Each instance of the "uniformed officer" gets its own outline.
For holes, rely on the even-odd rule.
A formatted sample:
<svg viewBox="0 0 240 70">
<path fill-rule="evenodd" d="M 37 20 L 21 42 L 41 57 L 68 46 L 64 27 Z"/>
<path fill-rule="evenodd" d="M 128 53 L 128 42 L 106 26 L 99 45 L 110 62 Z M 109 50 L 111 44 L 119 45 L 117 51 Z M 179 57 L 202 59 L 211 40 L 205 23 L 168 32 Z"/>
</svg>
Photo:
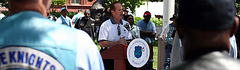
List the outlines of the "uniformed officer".
<svg viewBox="0 0 240 70">
<path fill-rule="evenodd" d="M 46 18 L 47 14 L 47 10 L 50 6 L 53 0 L 8 0 L 10 16 L 4 19 L 0 23 L 0 60 L 1 58 L 0 67 L 1 70 L 104 70 L 104 65 L 103 67 L 102 59 L 97 47 L 91 39 L 85 32 L 70 28 L 67 26 L 61 24 L 57 24 L 57 23 Z"/>
<path fill-rule="evenodd" d="M 176 24 L 176 29 L 182 44 L 183 50 L 183 58 L 184 62 L 173 69 L 176 70 L 236 70 L 240 69 L 239 64 L 240 66 L 240 61 L 233 58 L 229 56 L 228 52 L 230 51 L 230 47 L 231 45 L 229 39 L 231 37 L 235 34 L 239 24 L 239 19 L 234 15 L 236 14 L 234 4 L 234 0 L 179 0 L 179 12 Z M 197 16 L 195 15 L 197 12 Z"/>
</svg>

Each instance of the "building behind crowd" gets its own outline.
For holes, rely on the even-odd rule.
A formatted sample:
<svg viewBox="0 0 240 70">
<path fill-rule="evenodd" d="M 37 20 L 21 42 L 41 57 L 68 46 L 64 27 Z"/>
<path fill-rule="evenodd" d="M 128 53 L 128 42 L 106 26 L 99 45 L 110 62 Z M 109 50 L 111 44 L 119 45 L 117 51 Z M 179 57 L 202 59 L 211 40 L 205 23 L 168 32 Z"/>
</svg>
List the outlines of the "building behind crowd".
<svg viewBox="0 0 240 70">
<path fill-rule="evenodd" d="M 77 9 L 82 9 L 84 12 L 86 9 L 90 9 L 92 5 L 96 0 L 94 0 L 91 2 L 90 2 L 87 0 L 67 0 L 67 4 L 66 2 L 67 6 L 67 8 L 69 12 L 76 12 L 79 10 Z M 62 7 L 57 7 L 56 10 L 57 11 L 59 12 Z M 65 7 L 66 7 L 66 5 L 62 6 Z M 51 9 L 53 9 L 52 7 Z"/>
</svg>

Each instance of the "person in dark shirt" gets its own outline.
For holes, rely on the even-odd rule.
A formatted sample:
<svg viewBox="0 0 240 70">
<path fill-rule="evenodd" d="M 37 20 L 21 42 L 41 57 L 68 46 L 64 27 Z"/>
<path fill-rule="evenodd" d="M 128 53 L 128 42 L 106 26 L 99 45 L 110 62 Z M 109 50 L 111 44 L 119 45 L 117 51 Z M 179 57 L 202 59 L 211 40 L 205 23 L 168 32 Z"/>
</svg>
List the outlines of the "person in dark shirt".
<svg viewBox="0 0 240 70">
<path fill-rule="evenodd" d="M 229 39 L 231 37 L 235 34 L 239 25 L 239 19 L 234 15 L 236 14 L 234 4 L 234 0 L 179 0 L 179 11 L 177 20 L 176 25 L 176 29 L 182 44 L 183 50 L 183 58 L 184 62 L 181 64 L 177 66 L 170 69 L 171 70 L 239 70 L 240 68 L 240 61 L 235 59 L 230 56 L 229 57 L 229 53 L 231 45 Z M 197 12 L 197 17 L 196 15 Z"/>
<path fill-rule="evenodd" d="M 51 14 L 50 15 L 50 10 L 47 10 L 47 18 L 51 20 L 56 21 L 57 19 L 57 17 Z"/>
<path fill-rule="evenodd" d="M 94 19 L 93 19 L 89 16 L 91 16 L 90 12 L 91 14 L 90 10 L 85 10 L 84 15 L 86 15 L 79 20 L 77 22 L 75 26 L 75 28 L 85 31 L 87 34 L 88 32 L 89 37 L 90 35 L 93 40 L 95 39 L 94 32 L 95 27 L 94 26 Z"/>
</svg>

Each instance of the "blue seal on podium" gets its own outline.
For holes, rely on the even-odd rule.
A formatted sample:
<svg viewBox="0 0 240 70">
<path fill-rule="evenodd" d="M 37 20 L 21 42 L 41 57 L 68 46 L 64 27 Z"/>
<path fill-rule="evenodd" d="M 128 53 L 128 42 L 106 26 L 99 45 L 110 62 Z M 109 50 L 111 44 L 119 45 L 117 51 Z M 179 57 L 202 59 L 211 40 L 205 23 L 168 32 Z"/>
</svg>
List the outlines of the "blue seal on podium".
<svg viewBox="0 0 240 70">
<path fill-rule="evenodd" d="M 134 39 L 128 46 L 127 51 L 127 58 L 130 64 L 134 67 L 139 68 L 146 64 L 149 58 L 150 54 L 150 49 L 147 43 L 147 42 L 140 38 L 136 38 L 138 39 Z"/>
</svg>

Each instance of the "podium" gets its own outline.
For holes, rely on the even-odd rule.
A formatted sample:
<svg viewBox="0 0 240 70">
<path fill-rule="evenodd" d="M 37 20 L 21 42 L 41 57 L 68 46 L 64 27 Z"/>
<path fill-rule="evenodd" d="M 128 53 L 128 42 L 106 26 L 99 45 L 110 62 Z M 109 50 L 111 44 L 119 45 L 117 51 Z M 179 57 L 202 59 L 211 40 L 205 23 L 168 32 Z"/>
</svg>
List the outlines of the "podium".
<svg viewBox="0 0 240 70">
<path fill-rule="evenodd" d="M 112 47 L 108 49 L 103 51 L 102 53 L 101 51 L 101 55 L 103 59 L 113 59 L 114 61 L 114 70 L 126 70 L 126 69 L 127 53 L 126 55 L 127 51 L 127 49 L 128 45 L 116 44 L 118 45 L 115 45 Z M 149 59 L 153 59 L 153 46 L 151 45 L 149 45 L 150 50 L 150 54 Z"/>
</svg>

